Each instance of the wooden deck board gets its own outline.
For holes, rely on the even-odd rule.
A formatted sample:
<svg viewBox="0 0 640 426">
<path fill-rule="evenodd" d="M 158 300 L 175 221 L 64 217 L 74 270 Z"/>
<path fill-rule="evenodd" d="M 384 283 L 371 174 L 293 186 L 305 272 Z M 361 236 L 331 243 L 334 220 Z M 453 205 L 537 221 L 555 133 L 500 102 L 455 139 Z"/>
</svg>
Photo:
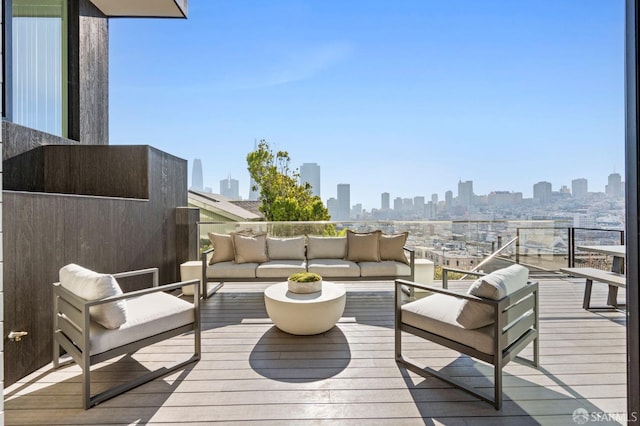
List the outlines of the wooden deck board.
<svg viewBox="0 0 640 426">
<path fill-rule="evenodd" d="M 202 361 L 135 389 L 87 411 L 82 410 L 80 396 L 81 380 L 79 366 L 70 365 L 53 372 L 49 365 L 5 389 L 5 424 L 208 424 L 217 422 L 227 424 L 307 424 L 384 425 L 445 424 L 449 425 L 540 424 L 573 424 L 572 416 L 574 409 L 583 408 L 589 412 L 608 413 L 621 420 L 626 407 L 626 349 L 624 312 L 589 312 L 581 309 L 584 280 L 546 280 L 540 282 L 540 304 L 541 366 L 539 370 L 512 361 L 504 370 L 505 407 L 498 412 L 490 405 L 435 378 L 425 379 L 398 367 L 393 358 L 393 296 L 391 283 L 348 283 L 347 305 L 342 319 L 335 328 L 319 336 L 292 336 L 275 329 L 267 317 L 261 293 L 268 284 L 228 284 L 203 305 Z M 188 335 L 143 349 L 132 357 L 100 364 L 94 369 L 92 388 L 97 391 L 147 370 L 185 358 L 190 354 L 192 341 Z M 404 348 L 419 362 L 447 372 L 471 384 L 490 390 L 492 371 L 489 367 L 449 350 L 407 335 Z M 594 288 L 593 300 L 606 300 L 606 287 Z M 450 288 L 466 288 L 469 284 L 450 282 Z M 526 349 L 522 355 L 529 356 L 532 350 Z"/>
</svg>

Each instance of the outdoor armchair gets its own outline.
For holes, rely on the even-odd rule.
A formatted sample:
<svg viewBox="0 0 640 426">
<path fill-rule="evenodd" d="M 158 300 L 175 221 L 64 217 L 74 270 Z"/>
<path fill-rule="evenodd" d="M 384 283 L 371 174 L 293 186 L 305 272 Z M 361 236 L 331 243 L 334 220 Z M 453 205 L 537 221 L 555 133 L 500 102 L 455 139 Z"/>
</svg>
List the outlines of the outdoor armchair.
<svg viewBox="0 0 640 426">
<path fill-rule="evenodd" d="M 199 280 L 194 280 L 158 286 L 158 269 L 154 268 L 109 275 L 94 272 L 71 263 L 60 270 L 60 282 L 53 284 L 53 367 L 58 368 L 60 364 L 60 351 L 61 347 L 82 369 L 83 408 L 87 409 L 97 404 L 156 378 L 167 374 L 200 359 L 201 347 Z M 194 334 L 194 353 L 189 359 L 167 368 L 160 368 L 91 397 L 91 366 L 106 360 L 125 354 L 130 354 L 146 346 L 189 332 Z M 143 274 L 153 274 L 153 287 L 123 294 L 116 279 Z M 165 292 L 179 289 L 188 285 L 194 285 L 193 303 L 187 301 Z"/>
<path fill-rule="evenodd" d="M 396 280 L 395 297 L 395 353 L 396 361 L 410 370 L 425 377 L 435 376 L 480 398 L 491 403 L 499 410 L 502 404 L 502 368 L 516 357 L 537 367 L 539 362 L 538 331 L 538 283 L 527 281 L 528 270 L 520 265 L 514 265 L 477 279 L 467 293 L 459 293 L 440 288 L 422 285 L 402 280 Z M 428 367 L 422 367 L 402 353 L 402 332 L 406 332 L 454 350 L 492 365 L 494 370 L 494 393 L 493 397 L 445 374 Z M 403 304 L 402 286 L 427 290 L 434 293 L 423 298 Z M 533 342 L 533 361 L 527 361 L 516 355 Z M 469 273 L 477 276 L 483 273 Z"/>
</svg>

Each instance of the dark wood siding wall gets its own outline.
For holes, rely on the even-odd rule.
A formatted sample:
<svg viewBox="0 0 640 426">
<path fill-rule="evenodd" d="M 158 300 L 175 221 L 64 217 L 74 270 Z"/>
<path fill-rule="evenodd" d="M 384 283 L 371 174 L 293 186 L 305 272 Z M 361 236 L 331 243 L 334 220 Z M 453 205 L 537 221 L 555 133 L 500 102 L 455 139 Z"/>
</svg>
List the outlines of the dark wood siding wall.
<svg viewBox="0 0 640 426">
<path fill-rule="evenodd" d="M 88 0 L 79 0 L 79 58 L 78 75 L 73 77 L 78 83 L 79 102 L 74 103 L 79 115 L 79 139 L 83 144 L 100 145 L 108 145 L 108 68 L 109 64 L 108 55 L 108 19 Z"/>
<path fill-rule="evenodd" d="M 176 207 L 187 206 L 187 165 L 186 161 L 149 147 L 131 147 L 71 147 L 81 149 L 96 148 L 95 153 L 114 148 L 124 157 L 130 156 L 124 148 L 131 148 L 131 152 L 138 153 L 143 148 L 148 160 L 143 168 L 148 175 L 149 196 L 147 200 L 41 193 L 4 191 L 4 269 L 6 329 L 29 331 L 30 337 L 19 344 L 6 345 L 6 358 L 24 364 L 12 367 L 5 363 L 5 386 L 22 377 L 21 372 L 33 371 L 51 361 L 51 283 L 57 281 L 59 267 L 72 262 L 103 272 L 115 272 L 150 267 L 159 267 L 162 284 L 178 280 L 179 261 L 176 253 L 181 250 L 176 229 Z"/>
</svg>

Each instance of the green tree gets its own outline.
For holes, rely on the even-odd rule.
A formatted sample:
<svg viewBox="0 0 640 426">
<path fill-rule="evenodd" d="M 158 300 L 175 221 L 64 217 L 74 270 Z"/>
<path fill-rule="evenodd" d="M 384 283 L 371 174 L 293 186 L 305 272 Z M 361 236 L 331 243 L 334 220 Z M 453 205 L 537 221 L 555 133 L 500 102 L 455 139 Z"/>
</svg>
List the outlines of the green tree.
<svg viewBox="0 0 640 426">
<path fill-rule="evenodd" d="M 287 151 L 278 151 L 275 155 L 265 140 L 261 140 L 256 150 L 251 152 L 247 156 L 248 170 L 256 185 L 253 189 L 259 189 L 262 203 L 260 210 L 268 221 L 316 221 L 331 220 L 327 209 L 318 196 L 314 196 L 311 191 L 311 186 L 307 183 L 299 185 L 299 173 L 295 170 L 291 170 L 290 165 L 291 160 Z"/>
</svg>

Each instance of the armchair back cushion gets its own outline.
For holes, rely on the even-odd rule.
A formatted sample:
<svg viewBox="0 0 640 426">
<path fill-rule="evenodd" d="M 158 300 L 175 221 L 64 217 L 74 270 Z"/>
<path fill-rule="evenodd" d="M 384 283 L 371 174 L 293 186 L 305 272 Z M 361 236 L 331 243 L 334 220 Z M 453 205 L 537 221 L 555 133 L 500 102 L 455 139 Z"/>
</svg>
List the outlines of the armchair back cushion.
<svg viewBox="0 0 640 426">
<path fill-rule="evenodd" d="M 232 235 L 235 252 L 235 262 L 239 264 L 246 263 L 262 263 L 268 261 L 266 241 L 266 234 L 250 235 L 235 233 Z"/>
<path fill-rule="evenodd" d="M 345 237 L 328 237 L 308 236 L 307 245 L 307 259 L 344 259 L 346 254 L 347 241 Z"/>
<path fill-rule="evenodd" d="M 303 235 L 299 237 L 285 238 L 267 237 L 267 250 L 269 259 L 274 260 L 305 260 L 305 239 Z"/>
<path fill-rule="evenodd" d="M 223 234 L 211 233 L 211 231 L 208 235 L 214 249 L 213 254 L 209 262 L 210 265 L 216 263 L 231 261 L 235 261 L 235 254 L 233 242 L 231 235 Z"/>
<path fill-rule="evenodd" d="M 516 264 L 506 268 L 500 269 L 480 278 L 473 283 L 466 293 L 478 297 L 496 300 L 500 300 L 515 291 L 526 286 L 528 277 L 528 269 L 520 265 Z M 457 316 L 457 322 L 465 328 L 470 329 L 476 329 L 493 323 L 494 319 L 494 310 L 492 306 L 473 301 L 465 300 L 461 306 Z"/>
<path fill-rule="evenodd" d="M 380 261 L 380 241 L 381 231 L 379 230 L 371 232 L 359 233 L 347 230 L 347 253 L 345 260 L 356 262 L 368 261 L 372 262 L 376 262 Z"/>
<path fill-rule="evenodd" d="M 100 300 L 107 297 L 121 295 L 123 293 L 115 278 L 111 275 L 98 273 L 74 264 L 69 264 L 60 269 L 59 276 L 61 286 L 79 297 L 88 301 Z M 126 301 L 121 300 L 114 302 L 90 307 L 90 317 L 94 321 L 109 329 L 117 329 L 127 321 L 126 308 Z"/>
</svg>

